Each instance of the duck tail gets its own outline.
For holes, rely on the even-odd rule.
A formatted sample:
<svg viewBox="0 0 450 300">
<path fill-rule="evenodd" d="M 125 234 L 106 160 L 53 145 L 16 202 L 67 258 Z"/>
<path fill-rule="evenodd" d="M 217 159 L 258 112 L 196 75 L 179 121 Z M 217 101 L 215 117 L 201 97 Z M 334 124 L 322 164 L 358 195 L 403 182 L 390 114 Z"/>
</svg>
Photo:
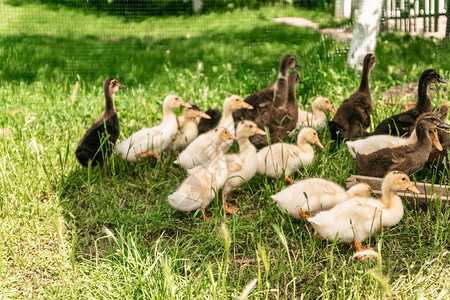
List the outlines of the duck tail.
<svg viewBox="0 0 450 300">
<path fill-rule="evenodd" d="M 185 212 L 193 211 L 201 207 L 201 202 L 195 200 L 191 198 L 187 195 L 179 192 L 178 191 L 173 193 L 168 196 L 168 201 L 171 206 L 176 209 Z"/>
</svg>

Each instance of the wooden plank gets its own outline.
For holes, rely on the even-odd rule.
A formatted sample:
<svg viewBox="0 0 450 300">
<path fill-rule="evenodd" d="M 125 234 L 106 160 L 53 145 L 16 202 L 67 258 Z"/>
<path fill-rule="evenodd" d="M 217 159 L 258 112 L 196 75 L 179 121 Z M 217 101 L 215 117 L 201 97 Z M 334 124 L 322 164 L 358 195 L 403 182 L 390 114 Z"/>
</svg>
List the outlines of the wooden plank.
<svg viewBox="0 0 450 300">
<path fill-rule="evenodd" d="M 450 186 L 445 185 L 422 183 L 424 182 L 419 182 L 415 183 L 421 194 L 415 195 L 409 192 L 402 192 L 397 194 L 406 199 L 413 204 L 418 203 L 422 208 L 426 208 L 428 203 L 440 195 L 443 202 L 450 204 Z M 373 191 L 376 195 L 381 196 L 381 187 L 383 179 L 382 178 L 366 176 L 356 175 L 351 175 L 347 180 L 346 187 L 349 188 L 359 183 L 365 183 L 369 184 Z"/>
</svg>

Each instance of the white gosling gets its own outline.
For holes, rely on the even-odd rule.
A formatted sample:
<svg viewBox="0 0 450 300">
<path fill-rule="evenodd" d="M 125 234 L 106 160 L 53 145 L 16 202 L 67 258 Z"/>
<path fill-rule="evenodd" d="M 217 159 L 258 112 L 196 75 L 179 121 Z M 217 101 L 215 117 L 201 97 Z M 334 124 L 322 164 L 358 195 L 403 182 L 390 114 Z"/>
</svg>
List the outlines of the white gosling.
<svg viewBox="0 0 450 300">
<path fill-rule="evenodd" d="M 185 169 L 190 169 L 203 164 L 210 160 L 214 153 L 213 130 L 211 130 L 199 136 L 180 153 L 174 163 L 179 165 Z M 248 109 L 252 109 L 253 107 L 245 102 L 240 96 L 233 95 L 226 98 L 223 105 L 223 113 L 218 125 L 216 128 L 221 127 L 225 127 L 233 136 L 235 132 L 234 121 L 232 114 L 235 111 L 242 108 Z M 226 153 L 234 141 L 228 141 L 222 145 L 224 153 Z"/>
<path fill-rule="evenodd" d="M 361 244 L 364 240 L 372 235 L 382 227 L 391 227 L 399 223 L 402 218 L 404 213 L 402 201 L 396 192 L 408 190 L 414 193 L 420 193 L 405 173 L 398 171 L 392 171 L 384 177 L 382 185 L 382 195 L 381 200 L 372 198 L 354 197 L 339 204 L 330 210 L 321 212 L 314 217 L 306 219 L 307 221 L 315 225 L 316 230 L 321 237 L 330 241 L 338 240 L 340 242 L 354 243 L 357 252 L 364 250 Z M 364 256 L 359 256 L 359 259 L 365 259 Z"/>
<path fill-rule="evenodd" d="M 256 154 L 257 152 L 256 148 L 249 140 L 250 137 L 256 134 L 262 135 L 266 135 L 265 131 L 259 129 L 255 123 L 251 121 L 246 120 L 238 123 L 237 130 L 237 136 L 240 153 L 227 154 L 226 158 L 228 162 L 228 178 L 224 187 L 224 196 L 223 203 L 225 211 L 232 213 L 234 209 L 226 204 L 227 195 L 232 191 L 238 188 L 254 176 L 258 167 L 258 162 Z"/>
<path fill-rule="evenodd" d="M 168 196 L 168 203 L 174 208 L 183 212 L 193 211 L 202 208 L 204 220 L 208 220 L 205 214 L 205 207 L 209 205 L 215 195 L 224 184 L 228 176 L 227 161 L 222 149 L 221 145 L 227 141 L 237 139 L 229 133 L 227 129 L 223 127 L 218 127 L 220 128 L 213 129 L 214 153 L 213 157 L 207 164 L 197 167 L 183 182 L 177 191 Z"/>
<path fill-rule="evenodd" d="M 332 208 L 336 205 L 350 198 L 358 196 L 363 197 L 370 197 L 370 186 L 364 183 L 358 184 L 346 191 L 339 185 L 331 181 L 319 178 L 311 178 L 299 181 L 287 187 L 271 197 L 276 202 L 279 209 L 284 212 L 295 218 L 305 217 L 306 218 L 316 214 L 324 210 L 328 210 Z"/>
<path fill-rule="evenodd" d="M 196 106 L 192 104 L 192 107 L 185 107 L 183 114 L 183 123 L 176 136 L 172 144 L 172 148 L 178 150 L 183 149 L 198 137 L 198 127 L 197 118 L 201 118 L 210 119 L 210 116 L 203 112 Z"/>
<path fill-rule="evenodd" d="M 126 160 L 132 162 L 137 162 L 139 158 L 154 156 L 158 159 L 158 154 L 169 146 L 177 132 L 178 129 L 177 120 L 174 110 L 182 106 L 187 107 L 192 107 L 181 99 L 183 98 L 176 95 L 169 95 L 164 99 L 163 106 L 163 120 L 159 125 L 149 128 L 144 128 L 134 133 L 128 138 L 116 146 L 115 151 Z"/>
<path fill-rule="evenodd" d="M 311 145 L 312 144 L 323 150 L 324 148 L 319 139 L 316 131 L 311 128 L 303 128 L 298 134 L 297 141 L 297 145 L 284 143 L 278 143 L 267 146 L 259 150 L 257 154 L 258 164 L 257 174 L 266 175 L 272 178 L 280 177 L 284 172 L 286 181 L 289 183 L 291 182 L 289 176 L 300 168 L 304 168 L 311 165 L 314 155 L 314 150 Z"/>
<path fill-rule="evenodd" d="M 324 128 L 327 122 L 327 117 L 324 111 L 328 110 L 334 114 L 337 113 L 333 107 L 331 101 L 327 98 L 322 96 L 318 96 L 312 103 L 312 113 L 307 111 L 301 110 L 299 109 L 298 115 L 298 119 L 297 121 L 295 130 L 292 131 L 289 136 L 293 136 L 297 130 L 298 130 L 302 127 L 311 127 L 317 130 L 320 130 Z"/>
</svg>

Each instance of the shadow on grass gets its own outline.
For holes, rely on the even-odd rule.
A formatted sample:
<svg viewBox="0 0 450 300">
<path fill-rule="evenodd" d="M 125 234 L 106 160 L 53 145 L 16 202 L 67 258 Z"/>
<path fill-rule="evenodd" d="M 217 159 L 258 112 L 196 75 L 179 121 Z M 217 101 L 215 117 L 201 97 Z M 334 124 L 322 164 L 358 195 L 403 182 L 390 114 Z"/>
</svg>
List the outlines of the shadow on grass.
<svg viewBox="0 0 450 300">
<path fill-rule="evenodd" d="M 121 0 L 112 1 L 94 0 L 89 1 L 75 0 L 7 0 L 6 4 L 13 6 L 21 6 L 33 4 L 40 4 L 44 5 L 51 10 L 58 10 L 63 7 L 65 8 L 79 10 L 86 14 L 106 15 L 105 14 L 122 17 L 127 21 L 141 21 L 151 16 L 174 15 L 189 15 L 193 14 L 192 5 L 190 1 L 169 0 L 141 0 L 137 1 Z"/>
<path fill-rule="evenodd" d="M 57 80 L 68 78 L 75 81 L 78 74 L 83 81 L 101 83 L 107 76 L 119 78 L 127 85 L 146 84 L 156 81 L 166 72 L 164 64 L 169 67 L 169 72 L 176 73 L 185 69 L 196 70 L 198 61 L 203 61 L 205 77 L 214 78 L 220 76 L 220 72 L 230 63 L 233 67 L 232 75 L 249 72 L 267 74 L 271 74 L 273 70 L 277 69 L 280 57 L 288 52 L 298 56 L 304 66 L 320 57 L 327 57 L 329 51 L 335 51 L 333 40 L 323 39 L 321 35 L 306 29 L 294 28 L 283 24 L 273 26 L 260 27 L 249 31 L 217 32 L 208 32 L 199 37 L 187 38 L 182 37 L 166 39 L 155 39 L 149 36 L 141 38 L 110 38 L 106 39 L 89 36 L 78 38 L 58 37 L 47 35 L 0 36 L 0 62 L 0 79 L 8 81 L 23 81 L 27 82 Z"/>
</svg>

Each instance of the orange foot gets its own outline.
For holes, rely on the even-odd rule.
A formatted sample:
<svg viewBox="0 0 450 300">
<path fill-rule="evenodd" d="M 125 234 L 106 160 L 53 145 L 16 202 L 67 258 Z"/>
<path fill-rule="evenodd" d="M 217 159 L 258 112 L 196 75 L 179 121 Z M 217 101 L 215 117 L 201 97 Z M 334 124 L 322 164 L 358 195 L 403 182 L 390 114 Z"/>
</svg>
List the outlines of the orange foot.
<svg viewBox="0 0 450 300">
<path fill-rule="evenodd" d="M 210 218 L 212 217 L 207 217 L 206 214 L 205 208 L 201 207 L 203 208 L 199 208 L 201 209 L 203 213 L 202 216 L 204 221 L 207 222 L 212 219 Z"/>
<path fill-rule="evenodd" d="M 230 214 L 234 213 L 238 211 L 238 208 L 237 208 L 233 206 L 228 206 L 227 201 L 229 199 L 231 199 L 232 198 L 228 195 L 225 196 L 225 198 L 221 192 L 219 195 L 219 199 L 221 202 L 225 211 Z"/>
<path fill-rule="evenodd" d="M 310 215 L 309 215 L 304 211 L 303 211 L 300 207 L 299 212 L 300 217 L 307 218 L 314 217 Z"/>
<path fill-rule="evenodd" d="M 158 154 L 151 151 L 149 151 L 145 153 L 141 152 L 137 153 L 136 156 L 140 158 L 144 158 L 153 157 L 157 159 L 159 159 L 159 155 Z"/>
<path fill-rule="evenodd" d="M 324 238 L 317 233 L 315 233 L 315 237 L 320 240 L 324 240 Z"/>
<path fill-rule="evenodd" d="M 363 250 L 368 250 L 370 246 L 371 245 L 362 245 L 361 242 L 355 240 L 353 245 L 351 246 L 356 252 L 365 251 Z"/>
<path fill-rule="evenodd" d="M 287 176 L 285 176 L 285 179 L 286 183 L 290 184 L 294 181 L 291 179 Z"/>
<path fill-rule="evenodd" d="M 228 213 L 232 214 L 238 211 L 238 208 L 237 208 L 233 206 L 229 206 L 225 203 L 223 206 L 224 210 Z"/>
<path fill-rule="evenodd" d="M 363 246 L 360 242 L 355 240 L 353 247 L 354 247 L 357 255 L 359 251 L 360 252 L 369 249 L 369 245 L 365 245 Z M 371 261 L 374 262 L 376 261 L 375 257 L 371 256 L 363 255 L 359 255 L 358 254 L 357 259 L 362 262 L 367 262 Z"/>
</svg>

